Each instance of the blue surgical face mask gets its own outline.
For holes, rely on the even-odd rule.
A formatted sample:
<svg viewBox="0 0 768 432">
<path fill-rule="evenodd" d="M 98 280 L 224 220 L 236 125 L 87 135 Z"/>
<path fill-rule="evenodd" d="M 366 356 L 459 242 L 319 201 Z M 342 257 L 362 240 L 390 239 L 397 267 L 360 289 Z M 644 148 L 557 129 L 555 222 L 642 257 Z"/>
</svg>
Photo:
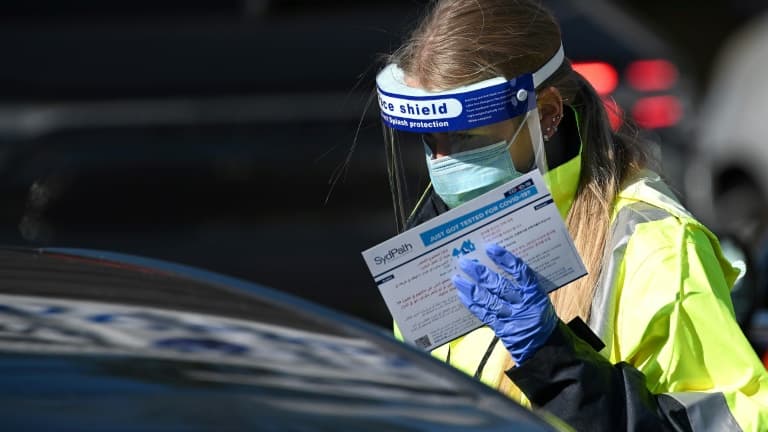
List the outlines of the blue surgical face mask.
<svg viewBox="0 0 768 432">
<path fill-rule="evenodd" d="M 515 167 L 509 149 L 526 122 L 523 121 L 511 140 L 506 140 L 480 148 L 453 154 L 435 159 L 431 159 L 433 154 L 430 148 L 425 145 L 427 156 L 427 164 L 432 186 L 437 194 L 446 204 L 449 208 L 453 208 L 513 179 L 523 175 Z"/>
</svg>

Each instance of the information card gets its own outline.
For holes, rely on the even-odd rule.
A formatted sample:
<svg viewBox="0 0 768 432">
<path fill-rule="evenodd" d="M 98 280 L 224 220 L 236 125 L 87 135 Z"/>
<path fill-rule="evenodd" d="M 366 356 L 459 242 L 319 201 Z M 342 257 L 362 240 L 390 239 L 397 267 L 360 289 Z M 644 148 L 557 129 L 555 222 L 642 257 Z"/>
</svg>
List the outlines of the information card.
<svg viewBox="0 0 768 432">
<path fill-rule="evenodd" d="M 425 350 L 431 350 L 481 326 L 481 322 L 461 303 L 451 280 L 453 274 L 463 274 L 458 266 L 458 258 L 464 256 L 477 260 L 495 270 L 499 270 L 485 254 L 485 243 L 496 242 L 527 262 L 536 273 L 543 289 L 549 292 L 586 275 L 586 270 L 576 250 L 550 193 L 539 171 L 535 170 L 363 252 L 363 257 L 405 341 Z"/>
</svg>

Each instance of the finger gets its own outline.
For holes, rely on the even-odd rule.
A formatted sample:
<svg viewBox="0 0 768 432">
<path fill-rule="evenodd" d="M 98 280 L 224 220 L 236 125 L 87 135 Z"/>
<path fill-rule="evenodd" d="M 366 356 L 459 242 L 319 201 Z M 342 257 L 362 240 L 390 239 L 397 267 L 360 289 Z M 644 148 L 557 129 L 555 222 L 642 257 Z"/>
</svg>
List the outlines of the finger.
<svg viewBox="0 0 768 432">
<path fill-rule="evenodd" d="M 517 276 L 514 274 L 519 272 L 519 267 L 522 260 L 497 243 L 493 243 L 486 245 L 486 255 L 503 270 L 515 276 Z"/>
<path fill-rule="evenodd" d="M 452 277 L 452 282 L 456 288 L 460 300 L 468 309 L 473 303 L 472 296 L 472 292 L 474 289 L 474 284 L 466 280 L 457 274 Z"/>
<path fill-rule="evenodd" d="M 452 281 L 456 288 L 460 299 L 465 306 L 471 309 L 473 306 L 477 306 L 489 313 L 496 314 L 501 313 L 508 313 L 505 307 L 506 305 L 503 300 L 486 289 L 465 279 L 458 275 L 453 275 Z M 477 317 L 485 321 L 484 314 Z"/>
<path fill-rule="evenodd" d="M 477 285 L 486 289 L 492 293 L 498 295 L 504 278 L 494 271 L 490 270 L 484 265 L 475 260 L 471 260 L 463 257 L 459 262 L 459 266 L 464 273 L 477 283 Z"/>
<path fill-rule="evenodd" d="M 493 313 L 482 307 L 477 305 L 472 305 L 467 308 L 471 311 L 470 312 L 486 325 L 493 326 L 498 319 L 497 314 Z"/>
<path fill-rule="evenodd" d="M 503 270 L 509 274 L 522 286 L 529 286 L 537 282 L 536 276 L 532 269 L 520 258 L 516 256 L 503 247 L 495 243 L 486 245 L 486 255 Z"/>
<path fill-rule="evenodd" d="M 486 266 L 477 261 L 462 257 L 459 261 L 459 265 L 460 269 L 470 277 L 473 281 L 478 282 L 483 282 L 487 280 L 490 275 L 490 273 Z"/>
<path fill-rule="evenodd" d="M 489 269 L 485 266 L 477 261 L 466 259 L 460 260 L 460 266 L 467 275 L 475 279 L 477 286 L 484 289 L 504 302 L 512 305 L 520 303 L 522 299 L 519 283 L 508 279 Z M 500 305 L 495 311 L 501 311 L 504 305 Z"/>
</svg>

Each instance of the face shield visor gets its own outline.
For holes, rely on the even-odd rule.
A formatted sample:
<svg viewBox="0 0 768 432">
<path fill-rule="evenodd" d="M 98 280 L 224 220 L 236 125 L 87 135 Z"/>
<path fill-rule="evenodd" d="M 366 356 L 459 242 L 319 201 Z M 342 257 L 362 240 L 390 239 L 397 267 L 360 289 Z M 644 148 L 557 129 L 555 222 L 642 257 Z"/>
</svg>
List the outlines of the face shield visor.
<svg viewBox="0 0 768 432">
<path fill-rule="evenodd" d="M 535 89 L 558 69 L 564 58 L 562 45 L 555 55 L 537 71 L 512 78 L 498 77 L 449 90 L 433 92 L 407 85 L 404 73 L 396 64 L 387 65 L 376 77 L 380 114 L 385 127 L 385 138 L 387 142 L 391 183 L 393 195 L 402 201 L 395 206 L 405 205 L 406 167 L 413 165 L 400 158 L 409 153 L 399 146 L 417 146 L 426 158 L 426 166 L 433 189 L 449 207 L 455 207 L 532 169 L 538 169 L 544 174 L 548 168 L 537 107 Z"/>
</svg>

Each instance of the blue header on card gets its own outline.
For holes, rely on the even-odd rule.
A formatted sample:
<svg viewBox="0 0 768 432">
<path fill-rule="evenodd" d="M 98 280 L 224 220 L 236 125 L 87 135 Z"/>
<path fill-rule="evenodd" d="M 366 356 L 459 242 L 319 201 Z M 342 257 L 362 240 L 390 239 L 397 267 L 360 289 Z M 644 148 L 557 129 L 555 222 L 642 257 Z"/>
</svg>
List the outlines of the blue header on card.
<svg viewBox="0 0 768 432">
<path fill-rule="evenodd" d="M 536 107 L 533 79 L 532 74 L 525 74 L 506 82 L 462 93 L 438 94 L 431 96 L 415 96 L 390 93 L 377 86 L 381 117 L 386 124 L 394 129 L 419 133 L 444 132 L 466 130 L 502 121 L 522 115 Z"/>
<path fill-rule="evenodd" d="M 419 234 L 424 246 L 428 246 L 455 234 L 481 221 L 490 216 L 538 193 L 537 189 L 531 179 L 529 179 L 504 193 L 504 198 L 456 218 L 429 230 Z"/>
</svg>

